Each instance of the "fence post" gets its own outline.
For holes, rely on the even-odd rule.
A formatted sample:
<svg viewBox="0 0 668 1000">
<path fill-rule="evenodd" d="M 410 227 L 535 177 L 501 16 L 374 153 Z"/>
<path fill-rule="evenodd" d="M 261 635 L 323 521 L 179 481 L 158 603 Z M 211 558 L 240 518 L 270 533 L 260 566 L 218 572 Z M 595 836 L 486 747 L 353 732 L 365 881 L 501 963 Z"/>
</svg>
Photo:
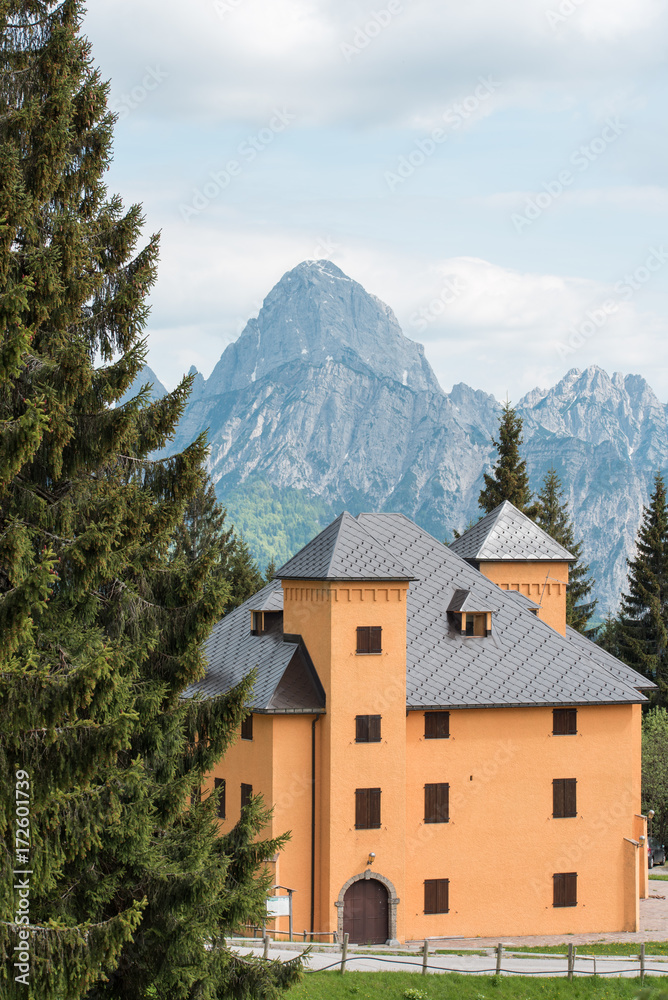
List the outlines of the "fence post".
<svg viewBox="0 0 668 1000">
<path fill-rule="evenodd" d="M 594 954 L 593 959 L 593 972 L 595 978 L 597 975 L 596 961 L 596 957 Z"/>
<path fill-rule="evenodd" d="M 496 950 L 496 974 L 499 975 L 501 971 L 501 965 L 503 949 L 503 944 L 499 943 Z"/>
<path fill-rule="evenodd" d="M 423 948 L 422 973 L 424 975 L 426 975 L 428 970 L 428 959 L 429 949 L 428 940 L 425 938 Z"/>
<path fill-rule="evenodd" d="M 303 932 L 303 939 L 304 943 L 306 942 L 307 932 L 305 929 Z"/>
<path fill-rule="evenodd" d="M 645 943 L 643 942 L 640 947 L 640 975 L 641 983 L 645 982 L 644 981 L 645 973 Z"/>
<path fill-rule="evenodd" d="M 264 960 L 268 960 L 269 956 L 269 950 L 270 938 L 268 934 L 265 934 L 264 939 L 264 943 L 263 956 Z"/>
<path fill-rule="evenodd" d="M 343 937 L 342 951 L 341 962 L 341 974 L 345 974 L 348 947 L 349 935 L 347 931 Z"/>
<path fill-rule="evenodd" d="M 573 979 L 574 958 L 574 952 L 572 943 L 569 943 L 568 948 L 568 979 L 571 980 Z"/>
</svg>

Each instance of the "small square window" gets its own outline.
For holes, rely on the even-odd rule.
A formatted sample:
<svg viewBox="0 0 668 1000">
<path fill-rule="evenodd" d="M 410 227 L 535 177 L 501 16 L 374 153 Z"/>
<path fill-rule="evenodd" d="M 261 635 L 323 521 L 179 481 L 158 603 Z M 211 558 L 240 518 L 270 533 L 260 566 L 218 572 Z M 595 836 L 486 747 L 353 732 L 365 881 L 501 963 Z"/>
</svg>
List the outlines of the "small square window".
<svg viewBox="0 0 668 1000">
<path fill-rule="evenodd" d="M 381 788 L 364 788 L 362 789 L 356 789 L 355 796 L 356 800 L 355 807 L 355 825 L 356 829 L 375 829 L 380 828 L 381 824 L 380 802 L 381 794 Z"/>
<path fill-rule="evenodd" d="M 381 742 L 381 715 L 361 715 L 356 717 L 356 742 L 360 743 L 377 742 Z"/>
<path fill-rule="evenodd" d="M 262 634 L 263 618 L 263 612 L 252 611 L 251 616 L 251 634 L 258 636 Z"/>
<path fill-rule="evenodd" d="M 366 626 L 357 628 L 357 654 L 382 653 L 381 642 L 381 627 L 376 627 Z"/>
<path fill-rule="evenodd" d="M 553 875 L 553 907 L 572 907 L 577 905 L 577 873 L 558 873 Z"/>
<path fill-rule="evenodd" d="M 563 709 L 553 709 L 553 735 L 572 735 L 577 734 L 577 708 L 567 708 Z"/>
<path fill-rule="evenodd" d="M 445 823 L 449 822 L 449 784 L 445 783 L 436 783 L 434 784 L 425 784 L 424 789 L 424 796 L 425 800 L 424 811 L 424 823 Z"/>
<path fill-rule="evenodd" d="M 424 914 L 445 913 L 449 912 L 449 879 L 429 879 L 424 881 Z"/>
<path fill-rule="evenodd" d="M 466 613 L 464 617 L 465 619 L 465 635 L 468 637 L 482 637 L 486 636 L 486 619 L 487 617 L 485 613 Z"/>
<path fill-rule="evenodd" d="M 425 739 L 445 739 L 449 738 L 449 721 L 450 713 L 445 711 L 424 712 L 425 726 L 425 731 L 424 735 Z"/>
<path fill-rule="evenodd" d="M 553 818 L 575 817 L 577 815 L 576 800 L 576 793 L 577 783 L 576 779 L 553 779 Z"/>
<path fill-rule="evenodd" d="M 252 797 L 253 791 L 253 786 L 250 784 L 241 783 L 241 809 L 245 808 L 250 802 Z"/>
</svg>

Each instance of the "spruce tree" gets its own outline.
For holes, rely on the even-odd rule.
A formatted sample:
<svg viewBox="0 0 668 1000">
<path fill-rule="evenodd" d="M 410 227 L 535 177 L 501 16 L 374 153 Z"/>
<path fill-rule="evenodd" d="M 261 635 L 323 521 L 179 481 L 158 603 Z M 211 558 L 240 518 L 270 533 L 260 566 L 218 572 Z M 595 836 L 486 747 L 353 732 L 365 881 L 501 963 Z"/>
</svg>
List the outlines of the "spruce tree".
<svg viewBox="0 0 668 1000">
<path fill-rule="evenodd" d="M 522 420 L 507 400 L 499 424 L 498 439 L 492 439 L 499 455 L 492 474 L 484 473 L 484 486 L 479 495 L 479 507 L 488 514 L 504 501 L 509 501 L 522 512 L 533 519 L 537 512 L 537 507 L 533 500 L 525 461 L 521 458 L 520 449 L 522 442 Z"/>
<path fill-rule="evenodd" d="M 587 633 L 589 623 L 594 613 L 597 601 L 587 601 L 596 582 L 590 574 L 589 566 L 582 561 L 582 542 L 576 542 L 567 502 L 564 498 L 562 482 L 556 472 L 552 467 L 543 479 L 542 487 L 537 499 L 538 509 L 536 519 L 537 524 L 576 558 L 569 568 L 569 582 L 566 601 L 567 617 L 567 624 L 583 633 Z"/>
<path fill-rule="evenodd" d="M 264 586 L 266 581 L 241 534 L 235 537 L 234 545 L 231 555 L 229 566 L 229 579 L 231 587 L 231 597 L 227 610 L 233 610 Z"/>
<path fill-rule="evenodd" d="M 244 714 L 252 677 L 224 697 L 203 701 L 183 698 L 184 688 L 203 675 L 202 644 L 230 597 L 216 543 L 187 550 L 179 530 L 189 505 L 205 487 L 203 438 L 174 458 L 154 463 L 148 456 L 167 442 L 188 398 L 190 378 L 162 400 L 147 404 L 147 392 L 116 406 L 143 365 L 147 294 L 155 278 L 157 238 L 136 251 L 144 219 L 137 205 L 125 212 L 118 197 L 108 197 L 102 176 L 110 161 L 113 120 L 106 107 L 107 88 L 91 64 L 88 44 L 79 34 L 82 10 L 79 0 L 0 0 L 3 69 L 0 84 L 0 456 L 0 828 L 5 860 L 0 885 L 0 990 L 3 996 L 47 1000 L 84 997 L 141 1000 L 148 994 L 169 999 L 269 995 L 295 977 L 296 967 L 237 960 L 224 946 L 223 936 L 240 923 L 261 920 L 268 877 L 264 865 L 283 841 L 257 839 L 268 814 L 254 802 L 230 836 L 218 838 L 215 794 L 188 808 L 189 795 L 219 760 Z M 28 928 L 28 979 L 18 982 L 13 949 Z M 14 869 L 30 872 L 29 912 L 20 911 Z M 29 846 L 16 840 L 29 809 Z"/>
<path fill-rule="evenodd" d="M 661 475 L 657 473 L 651 498 L 643 513 L 643 519 L 637 535 L 635 559 L 628 561 L 628 593 L 623 593 L 617 631 L 617 638 L 621 659 L 657 684 L 660 691 L 651 697 L 655 704 L 666 706 L 668 702 L 668 506 L 664 481 Z"/>
</svg>

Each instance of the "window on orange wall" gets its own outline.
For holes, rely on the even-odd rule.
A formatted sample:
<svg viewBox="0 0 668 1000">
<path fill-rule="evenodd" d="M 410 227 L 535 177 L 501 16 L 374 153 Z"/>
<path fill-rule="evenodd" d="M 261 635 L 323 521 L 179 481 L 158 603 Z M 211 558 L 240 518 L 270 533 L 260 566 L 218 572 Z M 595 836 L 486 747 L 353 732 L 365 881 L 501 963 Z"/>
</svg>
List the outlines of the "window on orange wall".
<svg viewBox="0 0 668 1000">
<path fill-rule="evenodd" d="M 424 735 L 425 739 L 444 739 L 449 738 L 449 721 L 450 713 L 446 711 L 433 711 L 424 713 L 425 725 L 425 730 Z"/>
<path fill-rule="evenodd" d="M 576 793 L 577 783 L 577 779 L 553 779 L 553 818 L 575 817 L 577 813 Z"/>
<path fill-rule="evenodd" d="M 226 788 L 225 779 L 215 778 L 214 781 L 215 790 L 218 791 L 218 805 L 217 816 L 221 819 L 225 819 L 226 813 Z"/>
<path fill-rule="evenodd" d="M 424 881 L 424 914 L 446 913 L 449 912 L 449 879 L 428 879 Z"/>
<path fill-rule="evenodd" d="M 241 783 L 241 809 L 245 808 L 250 802 L 252 797 L 253 791 L 253 787 L 251 784 Z"/>
<path fill-rule="evenodd" d="M 577 905 L 577 873 L 557 873 L 553 875 L 553 907 L 571 907 Z"/>
<path fill-rule="evenodd" d="M 358 829 L 367 829 L 380 828 L 381 824 L 381 815 L 380 808 L 381 788 L 362 788 L 355 791 L 355 827 Z"/>
<path fill-rule="evenodd" d="M 381 742 L 381 715 L 361 715 L 356 717 L 356 742 L 360 743 Z"/>
<path fill-rule="evenodd" d="M 251 713 L 241 722 L 241 739 L 253 741 L 253 714 Z"/>
<path fill-rule="evenodd" d="M 577 708 L 560 708 L 558 709 L 553 709 L 553 735 L 572 735 L 577 734 Z"/>
<path fill-rule="evenodd" d="M 424 823 L 444 823 L 449 822 L 449 784 L 445 783 L 424 784 Z"/>
<path fill-rule="evenodd" d="M 358 654 L 373 654 L 382 652 L 381 643 L 381 635 L 382 631 L 381 627 L 373 626 L 365 626 L 361 627 L 357 627 L 357 648 L 356 650 Z"/>
</svg>

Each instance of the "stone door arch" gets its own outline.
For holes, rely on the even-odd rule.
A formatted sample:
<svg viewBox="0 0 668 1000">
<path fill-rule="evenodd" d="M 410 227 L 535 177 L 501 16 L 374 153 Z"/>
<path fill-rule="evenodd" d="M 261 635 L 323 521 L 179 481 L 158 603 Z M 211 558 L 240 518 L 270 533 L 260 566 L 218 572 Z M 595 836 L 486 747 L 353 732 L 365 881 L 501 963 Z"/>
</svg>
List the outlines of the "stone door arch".
<svg viewBox="0 0 668 1000">
<path fill-rule="evenodd" d="M 352 877 L 343 885 L 336 903 L 338 914 L 337 926 L 338 938 L 342 942 L 345 922 L 347 932 L 352 918 L 352 909 L 356 911 L 354 922 L 355 931 L 359 930 L 361 935 L 375 935 L 376 939 L 371 943 L 383 943 L 377 939 L 380 932 L 387 934 L 387 943 L 398 944 L 396 928 L 397 922 L 397 907 L 400 901 L 390 880 L 378 873 L 369 869 Z M 349 892 L 351 888 L 360 882 L 375 883 Z M 355 943 L 366 943 L 363 940 Z"/>
</svg>

